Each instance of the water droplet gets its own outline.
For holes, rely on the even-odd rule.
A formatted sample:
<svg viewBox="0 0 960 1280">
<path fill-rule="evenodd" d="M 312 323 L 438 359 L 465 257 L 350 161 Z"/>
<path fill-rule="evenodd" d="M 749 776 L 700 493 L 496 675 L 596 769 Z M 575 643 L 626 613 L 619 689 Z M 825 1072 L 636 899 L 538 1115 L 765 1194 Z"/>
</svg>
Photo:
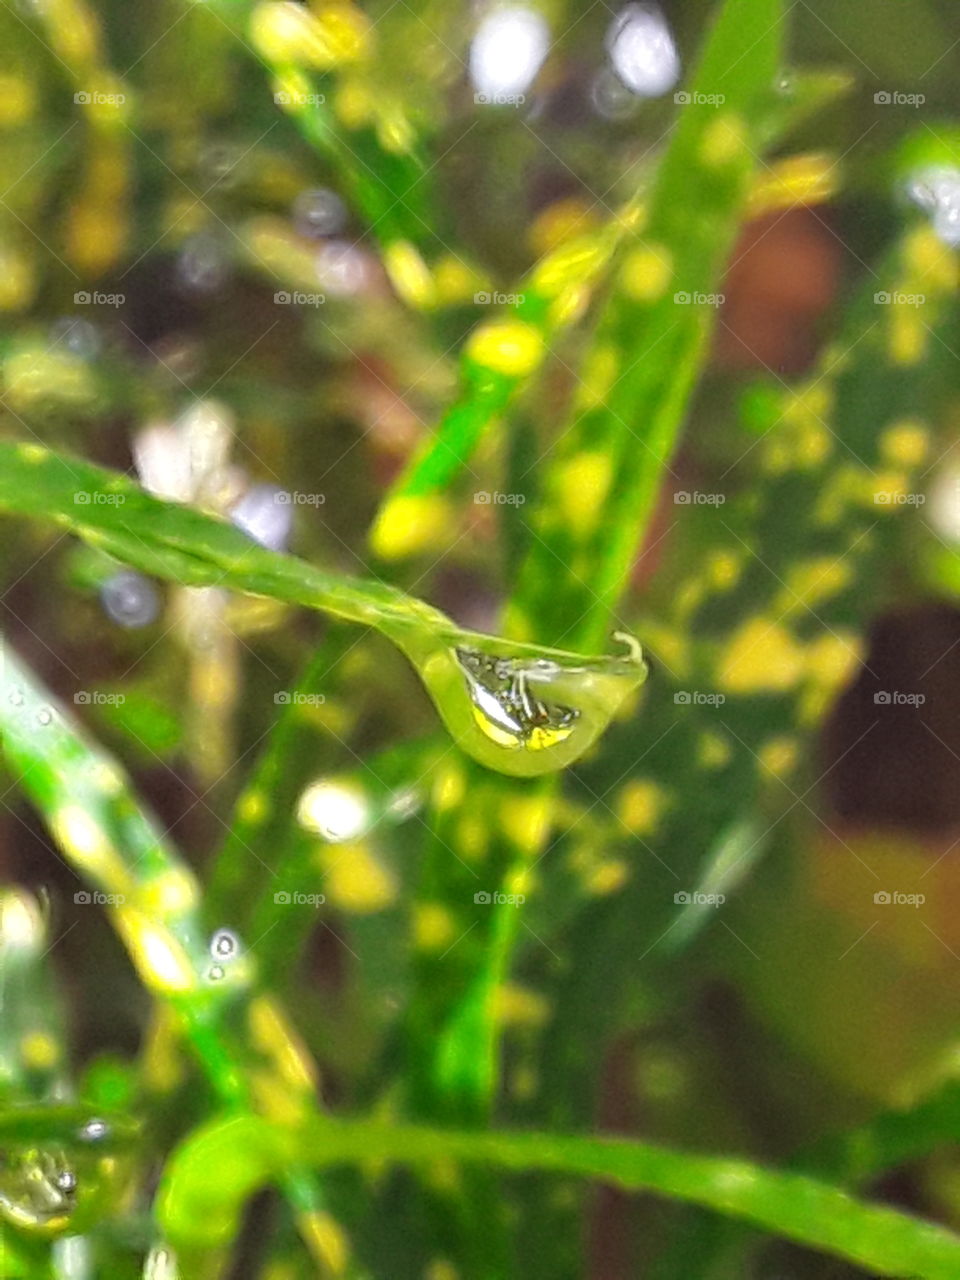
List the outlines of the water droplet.
<svg viewBox="0 0 960 1280">
<path fill-rule="evenodd" d="M 11 705 L 18 707 L 24 705 L 25 698 L 23 690 L 19 688 L 12 688 L 8 695 L 8 700 Z"/>
<path fill-rule="evenodd" d="M 319 238 L 338 234 L 344 231 L 347 223 L 347 212 L 344 203 L 334 191 L 323 188 L 305 190 L 299 193 L 294 201 L 292 211 L 294 224 L 298 232 L 306 237 Z"/>
<path fill-rule="evenodd" d="M 674 40 L 663 14 L 655 7 L 637 3 L 629 4 L 617 15 L 608 32 L 607 47 L 614 70 L 626 86 L 638 96 L 647 98 L 659 96 L 669 91 L 679 79 L 680 65 Z"/>
<path fill-rule="evenodd" d="M 519 776 L 534 776 L 570 766 L 599 737 L 627 695 L 639 686 L 647 673 L 637 641 L 619 632 L 616 637 L 628 646 L 629 654 L 619 657 L 584 658 L 546 650 L 539 656 L 527 646 L 512 646 L 475 633 L 461 633 L 458 640 L 439 642 L 418 627 L 391 623 L 389 633 L 417 667 L 449 731 L 464 751 L 489 768 Z"/>
<path fill-rule="evenodd" d="M 223 285 L 229 273 L 229 260 L 223 245 L 217 237 L 202 233 L 190 238 L 181 250 L 176 266 L 176 276 L 179 284 L 188 292 L 203 294 L 213 293 Z"/>
<path fill-rule="evenodd" d="M 131 570 L 124 570 L 115 574 L 102 585 L 100 592 L 101 603 L 109 618 L 120 626 L 131 629 L 147 626 L 157 618 L 160 605 L 158 593 L 152 583 L 144 576 Z"/>
<path fill-rule="evenodd" d="M 590 90 L 591 101 L 596 112 L 606 119 L 613 121 L 625 120 L 636 114 L 640 107 L 640 99 L 630 91 L 619 77 L 610 68 L 604 67 L 593 79 Z"/>
<path fill-rule="evenodd" d="M 930 215 L 935 233 L 946 244 L 952 247 L 960 246 L 960 169 L 950 166 L 933 166 L 911 174 L 905 184 L 906 194 L 911 201 Z"/>
<path fill-rule="evenodd" d="M 230 517 L 233 522 L 259 544 L 272 550 L 280 551 L 285 548 L 291 530 L 293 507 L 288 493 L 284 490 L 268 484 L 258 484 L 252 486 L 230 510 Z"/>
<path fill-rule="evenodd" d="M 56 345 L 62 345 L 82 359 L 89 360 L 97 356 L 102 349 L 102 339 L 100 329 L 92 322 L 67 316 L 58 320 L 51 326 L 50 333 L 51 342 Z"/>
<path fill-rule="evenodd" d="M 225 977 L 225 969 L 220 965 L 212 965 L 208 971 L 207 975 L 210 981 L 219 982 Z"/>
<path fill-rule="evenodd" d="M 222 960 L 228 959 L 236 955 L 240 948 L 240 941 L 236 934 L 227 929 L 220 929 L 213 936 L 210 943 L 210 952 L 212 956 Z"/>
<path fill-rule="evenodd" d="M 498 7 L 483 18 L 471 44 L 469 58 L 470 76 L 478 96 L 495 101 L 499 98 L 521 95 L 529 88 L 548 52 L 550 39 L 550 28 L 542 14 L 524 7 Z"/>
<path fill-rule="evenodd" d="M 347 780 L 324 779 L 310 785 L 301 795 L 297 809 L 297 819 L 301 825 L 333 843 L 354 840 L 362 836 L 369 828 L 373 816 L 366 795 L 357 784 Z"/>
<path fill-rule="evenodd" d="M 107 1138 L 110 1134 L 110 1127 L 104 1120 L 97 1118 L 93 1118 L 82 1126 L 79 1136 L 82 1141 L 93 1142 L 100 1142 Z"/>
<path fill-rule="evenodd" d="M 51 724 L 53 719 L 52 711 L 48 708 L 44 707 L 37 712 L 36 719 L 37 723 L 42 726 L 47 726 Z"/>
</svg>

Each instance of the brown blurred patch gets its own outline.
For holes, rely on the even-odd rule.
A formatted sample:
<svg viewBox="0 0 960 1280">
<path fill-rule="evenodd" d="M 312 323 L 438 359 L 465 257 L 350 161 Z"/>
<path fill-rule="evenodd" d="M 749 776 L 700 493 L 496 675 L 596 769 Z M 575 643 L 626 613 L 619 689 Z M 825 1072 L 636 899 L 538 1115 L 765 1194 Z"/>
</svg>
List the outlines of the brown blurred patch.
<svg viewBox="0 0 960 1280">
<path fill-rule="evenodd" d="M 768 368 L 788 376 L 808 369 L 818 347 L 820 319 L 835 300 L 842 257 L 841 241 L 829 230 L 829 212 L 800 207 L 754 220 L 743 229 L 733 254 L 723 289 L 726 299 L 715 338 L 715 358 L 720 365 L 732 369 Z"/>
</svg>

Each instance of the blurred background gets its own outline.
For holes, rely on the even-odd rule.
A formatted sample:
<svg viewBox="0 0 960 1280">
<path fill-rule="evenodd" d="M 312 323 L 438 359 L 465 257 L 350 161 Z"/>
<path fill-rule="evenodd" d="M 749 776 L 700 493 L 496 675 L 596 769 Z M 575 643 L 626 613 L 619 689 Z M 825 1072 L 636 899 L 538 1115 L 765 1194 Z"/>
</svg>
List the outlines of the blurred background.
<svg viewBox="0 0 960 1280">
<path fill-rule="evenodd" d="M 392 564 L 366 541 L 381 500 L 455 394 L 459 349 L 483 306 L 496 305 L 546 252 L 600 227 L 651 178 L 681 104 L 674 98 L 708 27 L 711 3 L 485 5 L 436 0 L 340 6 L 330 82 L 291 88 L 268 57 L 284 31 L 251 29 L 249 5 L 10 0 L 0 13 L 0 429 L 128 472 L 156 493 L 227 514 L 261 541 L 337 571 L 390 578 L 468 626 L 493 630 L 515 565 L 494 506 L 467 502 L 433 529 L 412 558 Z M 639 985 L 632 1017 L 595 1057 L 595 1125 L 605 1130 L 776 1161 L 823 1133 L 919 1098 L 958 1070 L 960 976 L 960 482 L 955 413 L 935 423 L 939 443 L 876 593 L 863 656 L 805 749 L 804 776 L 745 888 L 682 956 L 664 992 Z M 319 642 L 339 646 L 325 701 L 308 716 L 310 767 L 316 778 L 434 729 L 434 712 L 404 661 L 377 638 L 347 639 L 315 618 L 269 603 L 157 584 L 43 527 L 5 520 L 0 545 L 0 622 L 17 650 L 125 763 L 163 823 L 198 868 L 206 866 L 285 690 Z M 762 210 L 743 226 L 725 279 L 707 366 L 624 610 L 643 619 L 647 591 L 672 559 L 673 490 L 716 487 L 743 452 L 735 405 L 747 387 L 804 383 L 837 333 L 846 305 L 922 201 L 911 200 L 907 180 L 918 164 L 960 162 L 960 16 L 951 0 L 799 1 L 789 10 L 789 68 L 826 68 L 844 88 L 794 130 L 782 151 L 820 177 L 793 206 Z M 142 994 L 104 918 L 72 898 L 80 887 L 6 777 L 0 807 L 0 873 L 55 902 L 53 957 L 77 1068 L 136 1053 L 143 1033 Z M 325 1087 L 333 1102 L 354 1100 L 388 1040 L 390 990 L 375 1017 L 355 1006 L 353 929 L 395 906 L 406 866 L 387 862 L 328 892 L 329 915 L 313 936 L 305 972 L 326 1030 Z M 591 1200 L 585 1233 L 590 1280 L 707 1275 L 670 1252 L 679 1233 L 712 1230 L 692 1211 L 604 1191 Z M 882 1182 L 877 1194 L 960 1227 L 960 1156 L 953 1147 Z M 571 386 L 560 361 L 516 411 L 527 458 L 545 452 Z M 410 318 L 416 279 L 388 259 L 398 196 L 435 276 L 431 307 Z M 845 1279 L 861 1273 L 782 1244 L 753 1249 L 750 1276 Z M 316 93 L 348 131 L 349 147 L 317 142 L 284 95 Z M 878 910 L 877 892 L 920 896 L 916 909 Z M 430 161 L 411 184 L 402 167 L 421 148 Z M 533 997 L 515 1015 L 532 1026 L 544 1015 Z"/>
</svg>

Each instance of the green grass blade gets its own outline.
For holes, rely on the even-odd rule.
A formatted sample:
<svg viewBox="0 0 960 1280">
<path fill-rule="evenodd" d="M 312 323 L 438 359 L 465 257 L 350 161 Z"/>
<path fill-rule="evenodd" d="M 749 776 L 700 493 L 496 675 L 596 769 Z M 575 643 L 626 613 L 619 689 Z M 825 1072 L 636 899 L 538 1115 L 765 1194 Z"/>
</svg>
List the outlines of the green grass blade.
<svg viewBox="0 0 960 1280">
<path fill-rule="evenodd" d="M 192 1249 L 213 1245 L 232 1234 L 245 1199 L 294 1157 L 321 1167 L 342 1163 L 398 1162 L 426 1169 L 443 1159 L 508 1172 L 538 1171 L 597 1180 L 631 1191 L 644 1191 L 686 1201 L 757 1225 L 793 1241 L 864 1266 L 883 1276 L 913 1276 L 923 1280 L 954 1280 L 960 1269 L 960 1238 L 941 1227 L 885 1207 L 860 1201 L 832 1186 L 798 1174 L 767 1169 L 744 1161 L 695 1155 L 646 1144 L 610 1139 L 517 1132 L 479 1133 L 354 1121 L 318 1121 L 292 1134 L 251 1117 L 212 1124 L 189 1138 L 168 1164 L 159 1196 L 158 1216 L 169 1239 Z M 231 1171 L 228 1178 L 211 1178 L 212 1169 Z"/>
</svg>

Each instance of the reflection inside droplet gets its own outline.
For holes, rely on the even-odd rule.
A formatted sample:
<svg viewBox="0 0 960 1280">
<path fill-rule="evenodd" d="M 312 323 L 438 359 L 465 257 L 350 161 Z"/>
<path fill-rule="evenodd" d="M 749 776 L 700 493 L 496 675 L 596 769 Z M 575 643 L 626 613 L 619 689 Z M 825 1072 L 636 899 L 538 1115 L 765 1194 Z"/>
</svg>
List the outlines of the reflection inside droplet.
<svg viewBox="0 0 960 1280">
<path fill-rule="evenodd" d="M 517 659 L 492 657 L 476 650 L 457 648 L 456 655 L 464 673 L 477 724 L 495 743 L 508 749 L 543 750 L 569 739 L 581 714 L 573 708 L 557 704 L 549 705 L 536 696 L 534 670 L 529 663 Z M 554 664 L 546 664 L 556 674 L 560 669 Z"/>
<path fill-rule="evenodd" d="M 607 34 L 607 48 L 615 71 L 626 86 L 640 97 L 656 97 L 668 92 L 677 82 L 680 72 L 679 58 L 673 38 L 663 14 L 655 7 L 639 4 L 628 4 L 617 16 Z"/>
<path fill-rule="evenodd" d="M 533 776 L 569 766 L 597 739 L 628 695 L 641 684 L 647 672 L 637 642 L 630 637 L 621 637 L 630 649 L 625 657 L 582 658 L 549 651 L 539 658 L 526 646 L 512 646 L 475 633 L 460 633 L 459 639 L 444 643 L 427 637 L 421 629 L 397 624 L 387 632 L 415 664 L 446 725 L 461 748 L 487 767 L 519 776 Z"/>
<path fill-rule="evenodd" d="M 63 1150 L 48 1150 L 32 1148 L 4 1150 L 0 1175 L 0 1210 L 7 1219 L 22 1227 L 51 1226 L 56 1219 L 67 1220 L 75 1207 L 78 1180 Z"/>
</svg>

